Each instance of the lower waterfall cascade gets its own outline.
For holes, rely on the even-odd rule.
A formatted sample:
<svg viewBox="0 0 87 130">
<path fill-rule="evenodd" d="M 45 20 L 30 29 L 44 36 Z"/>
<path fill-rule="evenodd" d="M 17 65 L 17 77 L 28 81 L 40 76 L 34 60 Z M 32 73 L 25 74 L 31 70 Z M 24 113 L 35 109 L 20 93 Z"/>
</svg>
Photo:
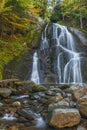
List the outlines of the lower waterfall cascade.
<svg viewBox="0 0 87 130">
<path fill-rule="evenodd" d="M 33 66 L 32 70 L 31 81 L 33 81 L 37 84 L 40 84 L 39 76 L 38 69 L 38 56 L 36 51 L 33 56 Z"/>
<path fill-rule="evenodd" d="M 78 41 L 78 40 L 75 39 L 73 33 L 71 33 L 67 27 L 57 24 L 53 23 L 51 26 L 47 24 L 44 31 L 43 31 L 41 40 L 39 49 L 34 53 L 33 58 L 33 63 L 32 67 L 31 80 L 35 82 L 36 84 L 45 83 L 46 83 L 46 76 L 48 75 L 52 75 L 53 73 L 55 79 L 55 83 L 60 83 L 58 84 L 67 83 L 83 83 L 82 72 L 81 61 L 83 57 L 82 54 L 84 53 L 82 49 L 81 51 L 81 47 L 78 47 L 77 44 L 80 45 Z"/>
</svg>

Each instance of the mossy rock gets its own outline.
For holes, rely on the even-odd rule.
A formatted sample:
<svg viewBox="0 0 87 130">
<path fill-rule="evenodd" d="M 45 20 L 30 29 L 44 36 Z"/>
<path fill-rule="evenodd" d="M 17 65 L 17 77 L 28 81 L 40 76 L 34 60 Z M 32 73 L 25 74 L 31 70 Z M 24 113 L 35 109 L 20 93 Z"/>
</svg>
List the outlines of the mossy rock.
<svg viewBox="0 0 87 130">
<path fill-rule="evenodd" d="M 35 84 L 33 81 L 27 80 L 28 81 L 24 81 L 23 83 L 26 88 L 29 88 L 30 86 L 30 89 L 32 85 L 36 85 Z"/>
<path fill-rule="evenodd" d="M 70 88 L 70 84 L 60 84 L 58 87 L 58 88 L 63 89 L 65 89 Z"/>
<path fill-rule="evenodd" d="M 20 86 L 23 85 L 23 82 L 19 81 L 14 83 L 16 86 Z"/>
<path fill-rule="evenodd" d="M 25 80 L 24 85 L 27 89 L 28 87 L 30 91 L 31 90 L 35 92 L 44 91 L 48 89 L 44 86 L 35 84 L 33 81 L 28 81 L 30 80 L 26 81 Z"/>
<path fill-rule="evenodd" d="M 7 88 L 0 88 L 0 96 L 5 97 L 3 98 L 9 97 L 12 92 L 11 89 Z"/>
<path fill-rule="evenodd" d="M 32 86 L 32 90 L 36 92 L 40 91 L 44 91 L 48 89 L 47 88 L 41 85 L 35 85 L 37 84 L 33 85 Z"/>
</svg>

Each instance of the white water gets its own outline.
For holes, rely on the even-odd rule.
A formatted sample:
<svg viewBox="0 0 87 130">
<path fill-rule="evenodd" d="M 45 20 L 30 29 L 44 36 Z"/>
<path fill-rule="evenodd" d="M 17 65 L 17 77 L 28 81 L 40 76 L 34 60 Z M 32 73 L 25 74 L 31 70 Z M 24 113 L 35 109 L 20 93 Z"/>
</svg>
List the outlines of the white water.
<svg viewBox="0 0 87 130">
<path fill-rule="evenodd" d="M 0 120 L 5 120 L 9 121 L 16 120 L 16 117 L 12 117 L 14 116 L 11 114 L 7 114 L 7 112 L 4 116 L 4 118 L 3 116 Z"/>
<path fill-rule="evenodd" d="M 40 82 L 38 70 L 38 56 L 36 51 L 33 56 L 33 64 L 31 77 L 31 81 L 32 81 L 37 84 L 40 84 Z"/>
<path fill-rule="evenodd" d="M 19 96 L 13 96 L 10 98 L 16 99 L 20 99 L 29 98 L 29 95 L 21 95 Z"/>
<path fill-rule="evenodd" d="M 48 40 L 46 35 L 47 27 L 48 29 L 48 24 L 47 24 L 43 33 L 42 34 L 42 40 L 40 49 L 43 50 L 48 48 L 49 47 Z"/>
<path fill-rule="evenodd" d="M 76 51 L 76 49 L 72 34 L 68 31 L 67 27 L 57 24 L 53 24 L 53 39 L 56 39 L 57 43 L 57 67 L 58 83 L 82 83 L 81 67 L 80 54 L 80 53 Z M 65 65 L 64 62 L 64 53 L 67 53 L 68 55 L 66 59 L 67 59 L 67 63 Z M 58 31 L 59 29 L 59 33 Z"/>
<path fill-rule="evenodd" d="M 77 51 L 76 44 L 75 40 L 74 39 L 72 34 L 68 31 L 67 27 L 57 24 L 53 24 L 53 32 L 49 33 L 53 35 L 51 35 L 51 39 L 49 38 L 48 40 L 48 35 L 47 35 L 49 32 L 49 25 L 47 24 L 43 33 L 42 34 L 42 38 L 40 46 L 41 55 L 45 57 L 50 54 L 51 51 L 49 51 L 53 48 L 50 48 L 52 43 L 52 41 L 54 41 L 53 45 L 57 47 L 56 48 L 54 51 L 52 50 L 53 53 L 55 53 L 56 54 L 54 59 L 56 60 L 56 64 L 53 65 L 56 65 L 52 67 L 56 68 L 56 70 L 55 74 L 57 75 L 57 79 L 56 83 L 79 83 L 79 84 L 83 82 L 82 80 L 81 65 L 81 59 L 80 55 L 81 53 Z M 38 55 L 36 51 L 33 56 L 33 65 L 32 69 L 31 80 L 35 82 L 36 84 L 40 84 L 40 79 L 38 69 Z M 50 44 L 50 40 L 52 40 L 51 42 Z M 43 71 L 45 69 L 44 67 Z M 43 64 L 44 66 L 44 61 Z M 54 60 L 53 62 L 55 62 Z M 42 74 L 41 72 L 40 74 Z M 50 58 L 51 60 L 51 57 Z"/>
<path fill-rule="evenodd" d="M 27 112 L 31 114 L 34 118 L 36 122 L 35 126 L 34 127 L 38 129 L 40 128 L 40 130 L 46 127 L 46 123 L 45 122 L 41 116 L 40 113 L 36 113 L 31 110 L 30 108 L 26 108 Z"/>
<path fill-rule="evenodd" d="M 45 128 L 46 127 L 46 123 L 45 122 L 41 116 L 40 114 L 35 114 L 35 118 L 37 123 L 36 126 L 36 128 Z"/>
</svg>

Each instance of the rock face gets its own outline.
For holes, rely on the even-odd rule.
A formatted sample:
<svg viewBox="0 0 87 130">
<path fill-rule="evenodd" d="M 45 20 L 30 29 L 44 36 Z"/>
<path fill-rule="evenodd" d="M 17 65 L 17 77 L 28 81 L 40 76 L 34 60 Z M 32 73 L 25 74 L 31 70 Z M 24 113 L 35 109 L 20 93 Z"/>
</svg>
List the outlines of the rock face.
<svg viewBox="0 0 87 130">
<path fill-rule="evenodd" d="M 32 63 L 32 59 L 33 51 L 31 52 L 32 51 L 28 51 L 26 52 L 25 52 L 19 57 L 13 59 L 10 63 L 6 65 L 4 69 L 3 76 L 4 79 L 8 79 L 12 77 L 14 77 L 22 80 L 27 79 L 28 79 L 30 74 L 31 74 L 31 69 L 29 68 L 32 68 L 32 64 L 30 63 Z"/>
<path fill-rule="evenodd" d="M 51 121 L 50 119 L 49 125 L 57 128 L 71 127 L 76 125 L 80 123 L 81 118 L 80 117 L 79 111 L 76 109 L 55 109 L 52 114 Z"/>
<path fill-rule="evenodd" d="M 80 112 L 83 116 L 87 117 L 87 95 L 84 96 L 78 100 L 77 105 L 78 108 Z"/>
</svg>

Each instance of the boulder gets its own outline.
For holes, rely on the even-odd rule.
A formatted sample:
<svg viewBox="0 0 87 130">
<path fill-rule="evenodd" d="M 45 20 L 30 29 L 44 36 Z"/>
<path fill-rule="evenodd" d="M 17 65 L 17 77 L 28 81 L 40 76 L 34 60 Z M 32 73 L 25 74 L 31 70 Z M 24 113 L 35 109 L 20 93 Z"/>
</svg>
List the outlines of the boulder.
<svg viewBox="0 0 87 130">
<path fill-rule="evenodd" d="M 78 100 L 83 96 L 87 94 L 87 86 L 83 86 L 85 87 L 81 87 L 75 91 L 73 91 L 73 96 L 75 100 Z"/>
<path fill-rule="evenodd" d="M 84 96 L 78 100 L 77 105 L 77 107 L 82 115 L 86 117 L 87 117 L 87 95 Z"/>
<path fill-rule="evenodd" d="M 7 98 L 5 97 L 9 97 L 12 92 L 11 89 L 7 88 L 0 88 L 0 94 L 1 96 Z"/>
<path fill-rule="evenodd" d="M 81 118 L 78 110 L 76 109 L 55 109 L 52 114 L 51 118 L 49 122 L 49 125 L 54 127 L 59 128 L 71 127 L 79 124 L 81 120 Z"/>
</svg>

